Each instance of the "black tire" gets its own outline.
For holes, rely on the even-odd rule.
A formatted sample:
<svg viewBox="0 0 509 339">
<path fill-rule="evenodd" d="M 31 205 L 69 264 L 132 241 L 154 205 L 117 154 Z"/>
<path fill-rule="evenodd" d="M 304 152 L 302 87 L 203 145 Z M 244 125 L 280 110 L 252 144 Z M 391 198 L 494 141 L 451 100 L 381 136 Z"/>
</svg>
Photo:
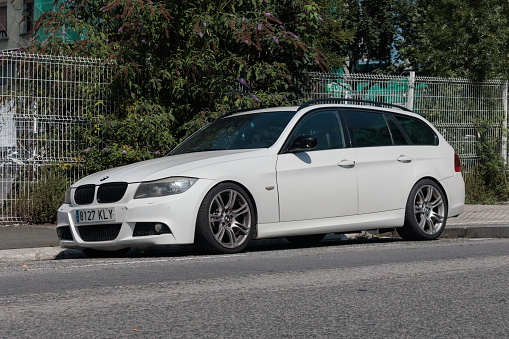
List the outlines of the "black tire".
<svg viewBox="0 0 509 339">
<path fill-rule="evenodd" d="M 202 202 L 197 217 L 195 237 L 195 244 L 202 252 L 209 253 L 235 253 L 243 251 L 247 246 L 253 234 L 256 224 L 256 215 L 253 203 L 246 191 L 238 185 L 231 183 L 220 183 L 209 191 Z"/>
<path fill-rule="evenodd" d="M 326 235 L 327 234 L 315 234 L 313 235 L 293 236 L 287 237 L 285 238 L 289 241 L 295 244 L 304 245 L 311 245 L 319 243 Z"/>
<path fill-rule="evenodd" d="M 121 257 L 128 253 L 129 252 L 131 248 L 125 248 L 118 250 L 113 251 L 99 250 L 87 248 L 88 249 L 82 249 L 83 252 L 88 256 L 94 258 L 114 258 Z"/>
<path fill-rule="evenodd" d="M 399 235 L 406 240 L 430 240 L 437 239 L 442 233 L 446 224 L 448 211 L 447 200 L 443 191 L 440 186 L 433 181 L 428 179 L 424 179 L 415 184 L 410 193 L 406 205 L 404 226 L 396 229 Z"/>
</svg>

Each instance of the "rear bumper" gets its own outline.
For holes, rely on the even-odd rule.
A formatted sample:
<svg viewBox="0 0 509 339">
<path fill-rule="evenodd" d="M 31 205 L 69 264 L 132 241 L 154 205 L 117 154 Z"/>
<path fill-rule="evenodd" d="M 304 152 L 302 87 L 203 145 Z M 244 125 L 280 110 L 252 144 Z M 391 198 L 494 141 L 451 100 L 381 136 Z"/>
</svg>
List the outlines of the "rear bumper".
<svg viewBox="0 0 509 339">
<path fill-rule="evenodd" d="M 462 176 L 460 172 L 458 172 L 453 176 L 440 181 L 440 183 L 443 187 L 447 196 L 448 202 L 448 217 L 455 217 L 459 215 L 464 211 L 465 193 L 465 184 Z"/>
</svg>

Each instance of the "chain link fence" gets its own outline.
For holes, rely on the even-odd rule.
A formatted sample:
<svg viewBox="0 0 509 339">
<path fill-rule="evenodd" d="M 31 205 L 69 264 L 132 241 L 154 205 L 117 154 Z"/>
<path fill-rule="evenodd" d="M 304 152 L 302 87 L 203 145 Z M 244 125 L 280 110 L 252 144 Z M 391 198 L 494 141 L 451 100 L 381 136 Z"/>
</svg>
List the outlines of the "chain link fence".
<svg viewBox="0 0 509 339">
<path fill-rule="evenodd" d="M 0 222 L 22 222 L 13 208 L 17 199 L 26 198 L 31 184 L 43 179 L 38 169 L 56 164 L 69 167 L 69 181 L 75 181 L 80 175 L 80 153 L 88 145 L 83 145 L 80 136 L 80 130 L 87 121 L 85 115 L 108 114 L 108 107 L 114 107 L 114 103 L 108 102 L 108 88 L 112 78 L 111 69 L 97 59 L 24 54 L 12 52 L 0 52 L 0 59 L 0 166 Z M 507 115 L 508 81 L 492 81 L 476 83 L 461 79 L 447 79 L 418 77 L 413 73 L 403 76 L 390 76 L 355 74 L 337 76 L 324 73 L 312 73 L 310 98 L 339 97 L 377 101 L 405 106 L 424 116 L 431 121 L 454 147 L 462 160 L 466 170 L 476 164 L 478 158 L 476 151 L 478 140 L 476 124 L 479 120 L 489 120 L 494 123 L 488 132 L 496 141 L 497 152 L 507 160 Z"/>
</svg>

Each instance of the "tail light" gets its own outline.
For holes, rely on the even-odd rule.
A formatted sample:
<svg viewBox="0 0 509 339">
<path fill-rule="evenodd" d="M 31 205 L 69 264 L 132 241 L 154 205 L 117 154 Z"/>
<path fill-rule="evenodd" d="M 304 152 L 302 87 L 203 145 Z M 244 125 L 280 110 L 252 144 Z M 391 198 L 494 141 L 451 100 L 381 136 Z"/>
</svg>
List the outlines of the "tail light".
<svg viewBox="0 0 509 339">
<path fill-rule="evenodd" d="M 455 153 L 454 156 L 454 164 L 455 172 L 461 172 L 461 164 L 459 156 Z"/>
</svg>

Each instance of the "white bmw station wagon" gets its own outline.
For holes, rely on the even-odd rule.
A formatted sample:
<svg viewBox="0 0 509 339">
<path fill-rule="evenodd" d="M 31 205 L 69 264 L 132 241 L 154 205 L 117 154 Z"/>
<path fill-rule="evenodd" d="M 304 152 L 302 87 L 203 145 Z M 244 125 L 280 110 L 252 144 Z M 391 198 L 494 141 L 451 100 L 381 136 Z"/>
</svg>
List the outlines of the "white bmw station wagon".
<svg viewBox="0 0 509 339">
<path fill-rule="evenodd" d="M 402 238 L 410 240 L 429 240 L 438 238 L 444 230 L 448 217 L 458 216 L 463 210 L 465 191 L 459 158 L 453 149 L 433 126 L 419 115 L 397 106 L 356 100 L 327 98 L 314 100 L 297 107 L 284 107 L 254 110 L 221 117 L 192 135 L 164 157 L 98 172 L 76 182 L 67 192 L 65 204 L 58 209 L 58 232 L 61 247 L 81 249 L 91 255 L 120 254 L 132 247 L 181 244 L 195 244 L 205 251 L 215 253 L 234 253 L 244 250 L 251 239 L 285 237 L 294 242 L 309 243 L 320 241 L 327 233 L 345 233 L 365 230 L 396 229 Z"/>
</svg>

